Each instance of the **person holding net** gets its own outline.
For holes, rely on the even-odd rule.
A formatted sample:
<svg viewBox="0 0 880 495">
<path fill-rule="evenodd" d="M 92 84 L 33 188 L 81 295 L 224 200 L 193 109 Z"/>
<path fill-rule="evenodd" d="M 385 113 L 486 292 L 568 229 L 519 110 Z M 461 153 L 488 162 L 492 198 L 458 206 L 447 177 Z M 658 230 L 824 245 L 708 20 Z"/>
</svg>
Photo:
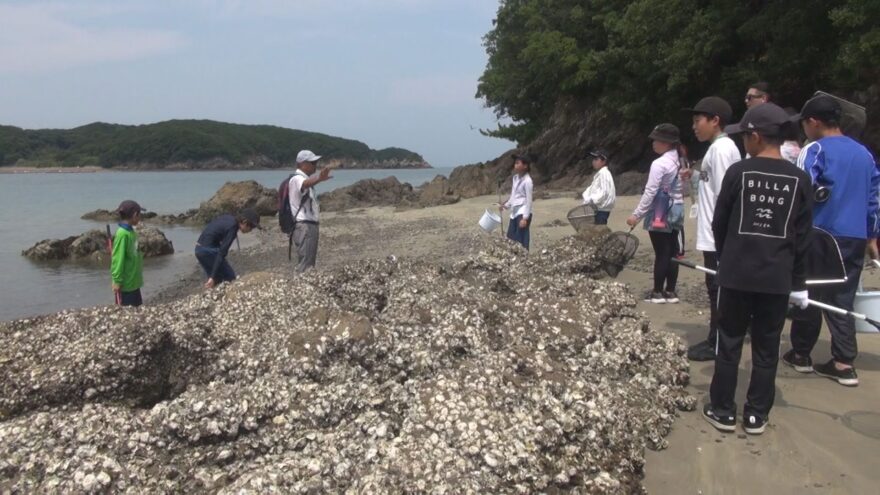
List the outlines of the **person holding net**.
<svg viewBox="0 0 880 495">
<path fill-rule="evenodd" d="M 684 223 L 683 212 L 682 183 L 679 174 L 682 164 L 682 157 L 679 152 L 680 144 L 680 131 L 674 124 L 664 123 L 655 127 L 649 136 L 652 141 L 653 150 L 661 156 L 652 162 L 645 190 L 636 208 L 626 222 L 630 227 L 634 227 L 640 219 L 644 219 L 644 227 L 648 232 L 655 253 L 653 290 L 646 296 L 646 301 L 657 304 L 664 303 L 678 303 L 679 299 L 676 293 L 676 287 L 678 276 L 678 265 L 672 262 L 672 258 L 677 257 L 682 250 L 679 233 Z"/>
</svg>

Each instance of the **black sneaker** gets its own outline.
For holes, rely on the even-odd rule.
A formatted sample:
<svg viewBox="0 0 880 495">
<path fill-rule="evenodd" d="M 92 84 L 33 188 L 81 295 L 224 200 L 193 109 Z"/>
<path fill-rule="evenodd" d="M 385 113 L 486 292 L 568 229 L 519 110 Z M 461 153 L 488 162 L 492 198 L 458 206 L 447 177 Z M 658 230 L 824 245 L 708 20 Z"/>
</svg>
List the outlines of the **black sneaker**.
<svg viewBox="0 0 880 495">
<path fill-rule="evenodd" d="M 687 358 L 692 361 L 713 361 L 715 358 L 715 350 L 713 345 L 705 340 L 688 348 Z"/>
<path fill-rule="evenodd" d="M 712 408 L 712 404 L 706 403 L 703 409 L 703 418 L 714 427 L 720 431 L 725 432 L 735 432 L 736 420 L 735 416 L 731 415 L 718 415 Z"/>
<path fill-rule="evenodd" d="M 855 368 L 851 367 L 845 370 L 838 370 L 833 359 L 825 363 L 812 366 L 815 373 L 819 375 L 836 381 L 842 385 L 852 387 L 858 386 L 859 382 Z"/>
<path fill-rule="evenodd" d="M 799 356 L 792 348 L 782 356 L 783 363 L 791 367 L 796 371 L 802 373 L 813 373 L 814 370 L 812 364 L 811 358 L 808 356 Z"/>
<path fill-rule="evenodd" d="M 675 291 L 664 291 L 663 294 L 666 303 L 671 304 L 679 303 L 681 301 L 680 300 Z"/>
<path fill-rule="evenodd" d="M 656 304 L 661 304 L 666 303 L 666 299 L 661 291 L 652 291 L 646 295 L 644 301 Z"/>
<path fill-rule="evenodd" d="M 759 435 L 763 433 L 766 427 L 766 420 L 759 416 L 751 414 L 753 415 L 743 415 L 743 428 L 746 433 L 753 435 Z"/>
</svg>

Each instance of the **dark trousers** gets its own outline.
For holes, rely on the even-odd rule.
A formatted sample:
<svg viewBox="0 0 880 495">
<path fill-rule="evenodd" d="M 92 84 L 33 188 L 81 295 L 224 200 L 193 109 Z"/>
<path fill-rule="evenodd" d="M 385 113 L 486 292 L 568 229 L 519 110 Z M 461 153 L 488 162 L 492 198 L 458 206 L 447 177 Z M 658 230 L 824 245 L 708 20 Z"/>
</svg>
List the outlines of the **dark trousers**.
<svg viewBox="0 0 880 495">
<path fill-rule="evenodd" d="M 610 211 L 595 211 L 594 222 L 597 225 L 607 225 L 610 214 Z"/>
<path fill-rule="evenodd" d="M 710 317 L 709 332 L 706 340 L 714 347 L 715 346 L 718 332 L 718 313 L 717 309 L 718 303 L 718 288 L 717 280 L 715 275 L 705 274 L 705 283 L 710 303 Z M 717 271 L 718 265 L 718 258 L 716 252 L 704 251 L 703 253 L 704 265 L 706 268 Z"/>
<path fill-rule="evenodd" d="M 649 235 L 655 255 L 654 270 L 654 291 L 661 292 L 664 290 L 671 291 L 675 291 L 676 287 L 679 269 L 678 265 L 670 260 L 677 255 L 679 249 L 678 244 L 678 231 L 668 232 L 670 233 L 649 231 Z"/>
<path fill-rule="evenodd" d="M 205 272 L 207 277 L 211 278 L 213 268 L 217 258 L 220 254 L 218 248 L 209 248 L 197 246 L 195 250 L 195 256 Z M 235 280 L 236 275 L 230 264 L 224 258 L 220 263 L 216 274 L 213 278 L 217 286 L 221 283 Z"/>
<path fill-rule="evenodd" d="M 788 295 L 747 292 L 721 288 L 718 303 L 718 338 L 716 350 L 715 369 L 710 388 L 710 399 L 714 410 L 721 415 L 736 415 L 735 397 L 738 369 L 747 328 L 751 322 L 752 370 L 744 411 L 744 416 L 755 415 L 767 420 L 775 398 L 775 380 L 778 362 L 780 339 L 787 312 Z"/>
<path fill-rule="evenodd" d="M 858 353 L 854 320 L 852 316 L 828 312 L 811 306 L 804 310 L 799 311 L 794 315 L 791 331 L 791 342 L 796 353 L 803 356 L 809 356 L 818 340 L 821 330 L 823 313 L 831 335 L 831 352 L 834 360 L 840 363 L 852 365 Z M 847 281 L 839 284 L 809 287 L 809 294 L 812 299 L 851 311 L 860 278 L 867 241 L 863 239 L 845 238 L 836 238 L 846 269 Z"/>
<path fill-rule="evenodd" d="M 528 250 L 530 242 L 530 236 L 529 232 L 532 216 L 530 215 L 526 228 L 520 228 L 519 224 L 522 219 L 521 215 L 510 220 L 509 226 L 507 234 L 508 239 L 512 240 L 521 244 Z"/>
<path fill-rule="evenodd" d="M 122 306 L 129 306 L 136 307 L 141 306 L 143 302 L 141 293 L 140 289 L 136 289 L 136 290 L 128 292 L 124 292 L 120 291 L 116 292 L 116 304 Z"/>
</svg>

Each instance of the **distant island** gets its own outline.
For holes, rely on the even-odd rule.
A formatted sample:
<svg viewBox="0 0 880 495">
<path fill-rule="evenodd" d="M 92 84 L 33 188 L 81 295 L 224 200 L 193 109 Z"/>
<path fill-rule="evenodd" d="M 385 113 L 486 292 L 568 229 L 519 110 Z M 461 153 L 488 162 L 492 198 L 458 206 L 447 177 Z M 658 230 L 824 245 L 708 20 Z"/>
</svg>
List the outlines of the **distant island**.
<svg viewBox="0 0 880 495">
<path fill-rule="evenodd" d="M 147 125 L 129 125 L 94 123 L 71 129 L 50 129 L 30 130 L 0 125 L 0 167 L 95 167 L 118 170 L 178 170 L 267 169 L 291 166 L 299 150 L 309 149 L 325 158 L 323 162 L 342 168 L 431 168 L 420 154 L 401 148 L 374 150 L 362 142 L 323 134 L 268 125 L 244 125 L 205 120 L 171 120 Z"/>
</svg>

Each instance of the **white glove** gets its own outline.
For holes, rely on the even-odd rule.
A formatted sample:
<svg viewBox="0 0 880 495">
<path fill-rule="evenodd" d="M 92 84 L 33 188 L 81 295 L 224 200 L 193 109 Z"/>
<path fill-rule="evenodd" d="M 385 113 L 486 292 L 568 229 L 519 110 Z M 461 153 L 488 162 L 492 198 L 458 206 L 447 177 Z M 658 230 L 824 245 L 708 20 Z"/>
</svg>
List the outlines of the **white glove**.
<svg viewBox="0 0 880 495">
<path fill-rule="evenodd" d="M 802 309 L 806 309 L 808 306 L 808 293 L 807 289 L 802 291 L 791 291 L 789 298 L 789 303 Z"/>
</svg>

